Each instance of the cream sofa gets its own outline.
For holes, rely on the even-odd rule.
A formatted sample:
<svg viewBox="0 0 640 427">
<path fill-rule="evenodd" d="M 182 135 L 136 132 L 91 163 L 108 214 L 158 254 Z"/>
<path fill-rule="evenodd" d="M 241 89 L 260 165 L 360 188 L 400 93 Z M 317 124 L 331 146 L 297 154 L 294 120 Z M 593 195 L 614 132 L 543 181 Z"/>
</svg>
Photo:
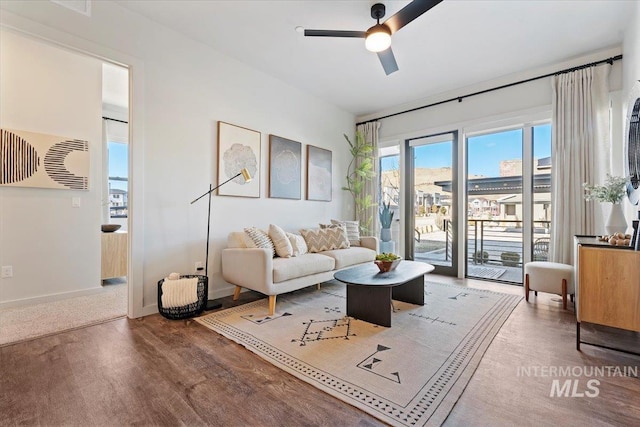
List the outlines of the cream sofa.
<svg viewBox="0 0 640 427">
<path fill-rule="evenodd" d="M 332 279 L 335 271 L 356 265 L 375 261 L 378 242 L 377 237 L 360 237 L 360 246 L 352 246 L 346 249 L 329 250 L 317 253 L 306 253 L 302 255 L 288 258 L 273 257 L 270 249 L 260 248 L 248 248 L 244 242 L 244 232 L 231 232 L 228 238 L 228 248 L 222 250 L 222 273 L 224 280 L 236 286 L 233 299 L 236 300 L 239 296 L 242 288 L 247 288 L 269 296 L 269 316 L 274 314 L 277 295 L 289 292 L 313 285 Z"/>
</svg>

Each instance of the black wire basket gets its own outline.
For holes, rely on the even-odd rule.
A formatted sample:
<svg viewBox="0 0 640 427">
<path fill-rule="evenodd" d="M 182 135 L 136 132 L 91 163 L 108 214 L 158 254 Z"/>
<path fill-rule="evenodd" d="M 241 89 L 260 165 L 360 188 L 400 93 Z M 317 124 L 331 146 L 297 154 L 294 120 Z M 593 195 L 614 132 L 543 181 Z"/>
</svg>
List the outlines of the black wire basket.
<svg viewBox="0 0 640 427">
<path fill-rule="evenodd" d="M 157 302 L 159 313 L 166 318 L 174 320 L 190 318 L 203 312 L 206 307 L 208 299 L 208 277 L 201 275 L 181 275 L 180 279 L 191 278 L 198 278 L 197 293 L 198 297 L 198 301 L 184 306 L 167 308 L 162 306 L 162 285 L 165 279 L 161 279 L 158 283 Z"/>
</svg>

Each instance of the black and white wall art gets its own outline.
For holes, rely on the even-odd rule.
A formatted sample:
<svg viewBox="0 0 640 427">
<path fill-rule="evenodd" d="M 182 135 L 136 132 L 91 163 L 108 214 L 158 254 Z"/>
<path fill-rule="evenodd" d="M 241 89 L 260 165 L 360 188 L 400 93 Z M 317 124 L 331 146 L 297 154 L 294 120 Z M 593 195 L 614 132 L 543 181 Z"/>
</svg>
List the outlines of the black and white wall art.
<svg viewBox="0 0 640 427">
<path fill-rule="evenodd" d="M 0 185 L 7 186 L 81 190 L 89 190 L 89 180 L 90 158 L 87 141 L 59 136 L 9 129 L 0 129 Z"/>
</svg>

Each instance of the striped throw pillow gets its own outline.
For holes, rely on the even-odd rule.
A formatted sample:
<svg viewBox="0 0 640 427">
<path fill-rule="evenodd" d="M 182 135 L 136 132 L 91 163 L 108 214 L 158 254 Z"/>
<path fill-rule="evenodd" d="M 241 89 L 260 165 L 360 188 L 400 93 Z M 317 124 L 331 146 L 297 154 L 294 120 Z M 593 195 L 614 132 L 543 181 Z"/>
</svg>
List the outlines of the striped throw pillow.
<svg viewBox="0 0 640 427">
<path fill-rule="evenodd" d="M 266 232 L 262 230 L 258 229 L 254 227 L 246 228 L 244 230 L 254 244 L 259 248 L 265 248 L 271 251 L 272 256 L 275 256 L 275 247 L 272 240 Z"/>
<path fill-rule="evenodd" d="M 350 243 L 350 246 L 360 246 L 360 230 L 359 221 L 348 221 L 336 220 L 332 219 L 330 224 L 337 225 L 344 225 L 346 229 L 347 237 Z"/>
</svg>

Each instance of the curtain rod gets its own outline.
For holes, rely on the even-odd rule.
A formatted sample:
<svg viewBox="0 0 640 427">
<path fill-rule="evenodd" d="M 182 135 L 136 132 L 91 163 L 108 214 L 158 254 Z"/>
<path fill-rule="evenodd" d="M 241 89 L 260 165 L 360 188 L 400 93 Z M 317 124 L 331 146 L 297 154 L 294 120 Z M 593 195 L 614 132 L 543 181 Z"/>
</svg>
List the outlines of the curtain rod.
<svg viewBox="0 0 640 427">
<path fill-rule="evenodd" d="M 605 63 L 612 65 L 614 61 L 622 60 L 623 55 L 617 55 L 612 57 L 594 62 L 573 67 L 527 79 L 487 89 L 433 103 L 403 111 L 356 123 L 356 126 L 359 125 L 384 119 L 403 114 L 455 101 L 462 102 L 463 99 L 474 96 L 502 89 L 541 79 L 582 69 Z"/>
<path fill-rule="evenodd" d="M 122 123 L 127 124 L 129 123 L 126 121 L 115 119 L 108 117 L 103 116 L 102 118 L 106 120 L 108 120 Z"/>
</svg>

